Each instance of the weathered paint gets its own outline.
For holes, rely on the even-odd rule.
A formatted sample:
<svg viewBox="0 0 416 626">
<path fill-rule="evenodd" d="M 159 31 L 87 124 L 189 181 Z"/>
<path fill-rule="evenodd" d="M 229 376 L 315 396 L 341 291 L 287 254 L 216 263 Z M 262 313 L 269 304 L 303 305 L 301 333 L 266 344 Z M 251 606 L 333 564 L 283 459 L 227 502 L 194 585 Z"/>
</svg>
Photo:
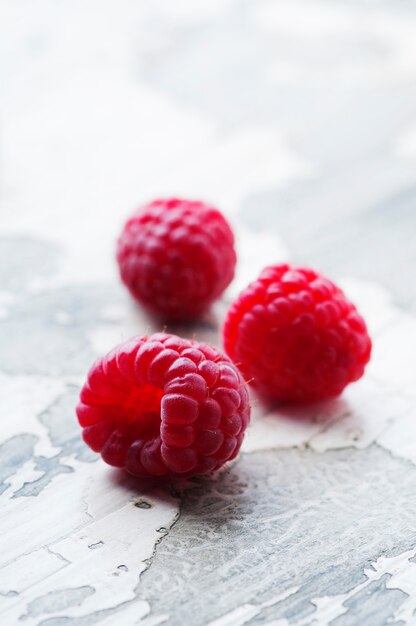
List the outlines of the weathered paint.
<svg viewBox="0 0 416 626">
<path fill-rule="evenodd" d="M 416 611 L 416 441 L 414 356 L 416 349 L 414 248 L 415 212 L 416 9 L 410 1 L 357 2 L 314 0 L 173 0 L 169 3 L 101 0 L 38 0 L 24 4 L 3 0 L 0 11 L 2 58 L 0 203 L 0 416 L 0 614 L 2 623 L 47 626 L 188 624 L 192 626 L 354 626 L 413 625 Z M 216 477 L 144 492 L 135 480 L 107 467 L 82 444 L 73 411 L 81 381 L 95 356 L 132 335 L 161 328 L 134 305 L 118 282 L 114 260 L 114 239 L 127 213 L 148 197 L 172 193 L 209 198 L 226 211 L 236 228 L 239 257 L 238 276 L 223 300 L 198 326 L 169 329 L 219 344 L 219 328 L 230 298 L 267 263 L 288 259 L 312 263 L 341 282 L 366 316 L 374 342 L 374 356 L 365 378 L 336 400 L 311 407 L 271 409 L 253 398 L 253 422 L 238 460 Z"/>
</svg>

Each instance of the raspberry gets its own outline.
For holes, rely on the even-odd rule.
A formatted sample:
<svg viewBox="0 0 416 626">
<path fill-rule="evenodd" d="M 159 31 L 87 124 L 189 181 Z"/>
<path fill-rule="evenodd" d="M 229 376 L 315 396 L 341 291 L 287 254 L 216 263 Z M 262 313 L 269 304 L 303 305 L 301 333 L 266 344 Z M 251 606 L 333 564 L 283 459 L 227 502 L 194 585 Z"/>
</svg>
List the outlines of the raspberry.
<svg viewBox="0 0 416 626">
<path fill-rule="evenodd" d="M 127 221 L 118 242 L 117 255 L 121 277 L 133 296 L 152 312 L 168 319 L 189 319 L 201 315 L 224 290 L 233 279 L 236 261 L 233 233 L 228 223 L 218 210 L 202 202 L 172 198 L 156 200 L 143 207 Z"/>
<path fill-rule="evenodd" d="M 238 371 L 228 358 L 209 345 L 179 338 L 173 335 L 159 333 L 149 336 L 137 337 L 120 345 L 94 363 L 81 392 L 77 412 L 79 422 L 83 429 L 83 440 L 110 465 L 124 468 L 132 474 L 143 477 L 205 474 L 212 472 L 237 455 L 250 417 L 249 397 L 247 387 Z"/>
<path fill-rule="evenodd" d="M 297 401 L 315 401 L 340 394 L 347 384 L 360 378 L 371 355 L 371 341 L 368 335 L 365 323 L 353 304 L 348 301 L 342 291 L 330 281 L 311 269 L 282 264 L 265 268 L 257 280 L 248 286 L 232 304 L 227 315 L 223 331 L 225 352 L 237 363 L 246 379 L 254 379 L 253 384 L 261 393 L 274 399 Z"/>
</svg>

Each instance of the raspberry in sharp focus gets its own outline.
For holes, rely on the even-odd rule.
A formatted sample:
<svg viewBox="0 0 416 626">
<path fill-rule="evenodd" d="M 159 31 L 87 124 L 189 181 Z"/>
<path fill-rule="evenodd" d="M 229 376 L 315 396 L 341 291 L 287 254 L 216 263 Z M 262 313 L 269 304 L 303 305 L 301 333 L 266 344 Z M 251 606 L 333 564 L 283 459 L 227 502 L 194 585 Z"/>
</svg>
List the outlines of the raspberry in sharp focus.
<svg viewBox="0 0 416 626">
<path fill-rule="evenodd" d="M 237 455 L 250 417 L 248 389 L 240 374 L 229 358 L 210 346 L 163 333 L 138 337 L 120 345 L 94 363 L 81 391 L 77 414 L 83 433 L 84 441 L 109 464 L 124 468 L 133 474 L 144 477 L 206 474 L 212 472 Z"/>
<path fill-rule="evenodd" d="M 233 279 L 236 261 L 233 233 L 228 223 L 218 210 L 202 202 L 172 198 L 156 200 L 143 207 L 127 221 L 118 242 L 117 256 L 121 277 L 133 296 L 149 310 L 167 319 L 188 319 L 198 316 L 208 309 L 210 304 L 220 295 Z"/>
<path fill-rule="evenodd" d="M 371 341 L 368 335 L 365 323 L 353 304 L 347 300 L 343 292 L 330 281 L 311 269 L 282 264 L 265 268 L 257 280 L 248 286 L 232 304 L 227 315 L 223 331 L 225 351 L 238 365 L 246 380 L 253 379 L 253 384 L 261 393 L 274 399 L 306 402 L 319 400 L 340 394 L 348 383 L 358 380 L 362 375 L 371 353 Z"/>
</svg>

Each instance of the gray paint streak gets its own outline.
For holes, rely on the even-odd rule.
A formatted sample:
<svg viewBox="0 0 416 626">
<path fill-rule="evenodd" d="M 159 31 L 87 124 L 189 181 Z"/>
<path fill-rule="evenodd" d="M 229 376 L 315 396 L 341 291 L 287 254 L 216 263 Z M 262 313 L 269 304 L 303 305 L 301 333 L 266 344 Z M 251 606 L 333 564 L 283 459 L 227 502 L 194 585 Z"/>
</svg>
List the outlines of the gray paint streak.
<svg viewBox="0 0 416 626">
<path fill-rule="evenodd" d="M 348 608 L 347 613 L 330 622 L 330 626 L 354 626 L 357 624 L 371 624 L 371 626 L 385 626 L 388 619 L 409 595 L 398 589 L 390 589 L 385 586 L 392 576 L 386 574 L 376 581 L 370 583 L 362 590 L 352 596 L 344 602 L 344 606 Z"/>
<path fill-rule="evenodd" d="M 396 459 L 375 445 L 364 451 L 349 449 L 318 454 L 308 450 L 281 450 L 244 455 L 232 469 L 224 472 L 218 480 L 207 481 L 183 494 L 181 516 L 157 549 L 152 566 L 142 576 L 138 597 L 149 601 L 155 615 L 170 614 L 172 626 L 184 624 L 187 615 L 195 615 L 194 626 L 200 626 L 227 613 L 245 603 L 259 605 L 296 586 L 300 586 L 299 591 L 269 609 L 264 609 L 251 623 L 261 625 L 272 619 L 286 618 L 291 623 L 302 615 L 313 614 L 310 600 L 321 595 L 340 595 L 366 581 L 365 569 L 381 555 L 398 555 L 416 546 L 413 520 L 416 513 L 416 467 Z M 393 593 L 382 586 L 368 584 L 365 590 L 375 594 L 379 601 L 365 609 L 365 614 L 378 610 L 376 625 L 391 617 L 407 594 Z"/>
<path fill-rule="evenodd" d="M 21 434 L 11 438 L 0 445 L 0 495 L 7 489 L 9 485 L 6 481 L 7 478 L 14 475 L 19 468 L 23 466 L 26 462 L 32 458 L 34 446 L 38 440 L 37 436 L 30 434 Z"/>
<path fill-rule="evenodd" d="M 37 598 L 28 604 L 27 609 L 27 614 L 24 618 L 31 617 L 37 617 L 46 613 L 51 613 L 64 610 L 70 607 L 82 605 L 83 601 L 95 593 L 95 589 L 90 586 L 83 586 L 81 587 L 64 589 L 52 591 L 44 595 Z"/>
<path fill-rule="evenodd" d="M 39 415 L 39 421 L 47 428 L 49 436 L 53 445 L 62 449 L 57 455 L 49 458 L 38 456 L 34 457 L 36 469 L 44 473 L 34 481 L 24 483 L 22 487 L 14 493 L 12 497 L 38 496 L 57 475 L 73 472 L 73 468 L 62 463 L 62 458 L 70 456 L 84 462 L 93 462 L 97 460 L 97 456 L 83 443 L 78 423 L 75 416 L 74 408 L 78 400 L 79 391 L 77 386 L 68 385 L 66 393 Z"/>
</svg>

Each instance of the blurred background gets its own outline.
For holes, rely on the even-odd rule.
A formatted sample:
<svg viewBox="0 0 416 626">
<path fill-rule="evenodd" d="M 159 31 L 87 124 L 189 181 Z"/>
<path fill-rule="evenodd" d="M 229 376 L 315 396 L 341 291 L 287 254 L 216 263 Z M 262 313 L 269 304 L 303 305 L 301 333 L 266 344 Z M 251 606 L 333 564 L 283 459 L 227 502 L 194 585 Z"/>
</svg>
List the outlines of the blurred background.
<svg viewBox="0 0 416 626">
<path fill-rule="evenodd" d="M 0 231 L 5 285 L 23 264 L 31 268 L 30 285 L 39 286 L 115 280 L 114 240 L 128 214 L 151 197 L 172 194 L 204 198 L 218 204 L 238 229 L 242 280 L 246 283 L 266 261 L 290 258 L 316 266 L 334 278 L 352 276 L 384 284 L 403 306 L 416 306 L 416 288 L 409 279 L 415 259 L 416 65 L 416 5 L 409 0 L 177 0 L 168 1 L 108 0 L 0 0 L 0 112 Z"/>
</svg>

